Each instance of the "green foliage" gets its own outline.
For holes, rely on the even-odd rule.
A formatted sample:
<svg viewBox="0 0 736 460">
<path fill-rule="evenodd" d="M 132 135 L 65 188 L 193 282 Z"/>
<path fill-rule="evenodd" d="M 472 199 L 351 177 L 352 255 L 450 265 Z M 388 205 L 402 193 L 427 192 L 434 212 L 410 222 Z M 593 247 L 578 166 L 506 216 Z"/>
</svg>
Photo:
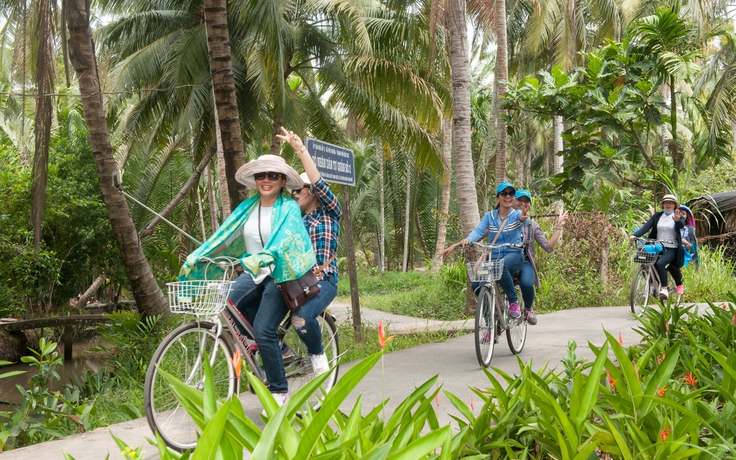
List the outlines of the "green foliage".
<svg viewBox="0 0 736 460">
<path fill-rule="evenodd" d="M 88 429 L 90 416 L 94 407 L 87 403 L 77 389 L 67 388 L 63 393 L 59 391 L 54 392 L 48 391 L 49 381 L 61 379 L 54 368 L 63 363 L 56 350 L 57 344 L 41 338 L 39 342 L 39 351 L 31 350 L 34 355 L 21 358 L 22 362 L 27 364 L 37 372 L 30 379 L 29 389 L 16 385 L 22 396 L 22 402 L 15 412 L 0 412 L 0 444 L 2 451 L 63 437 L 73 433 L 79 429 Z"/>
<path fill-rule="evenodd" d="M 183 405 L 202 430 L 195 456 L 205 452 L 225 458 L 242 458 L 243 448 L 252 453 L 252 458 L 308 459 L 313 458 L 367 458 L 400 460 L 435 459 L 450 459 L 455 446 L 450 426 L 439 426 L 433 406 L 433 400 L 438 391 L 435 377 L 421 385 L 397 407 L 388 419 L 380 416 L 383 403 L 364 415 L 360 396 L 348 415 L 338 408 L 381 357 L 383 353 L 376 353 L 350 368 L 326 396 L 317 412 L 306 404 L 310 396 L 330 374 L 324 374 L 317 377 L 294 395 L 284 406 L 278 407 L 268 390 L 258 379 L 248 373 L 249 380 L 266 411 L 266 427 L 262 430 L 244 414 L 242 406 L 236 398 L 225 401 L 216 401 L 213 390 L 210 365 L 205 363 L 206 374 L 204 391 L 197 390 L 169 375 L 165 375 Z M 174 459 L 189 458 L 189 453 L 180 454 L 168 450 L 162 440 L 158 438 L 159 453 L 162 459 Z"/>
</svg>

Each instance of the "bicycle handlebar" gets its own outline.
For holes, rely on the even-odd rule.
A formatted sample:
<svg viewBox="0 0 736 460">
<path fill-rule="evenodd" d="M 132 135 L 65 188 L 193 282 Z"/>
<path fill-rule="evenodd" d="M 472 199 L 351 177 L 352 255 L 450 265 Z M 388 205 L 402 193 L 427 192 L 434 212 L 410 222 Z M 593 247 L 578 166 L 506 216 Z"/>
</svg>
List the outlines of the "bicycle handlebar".
<svg viewBox="0 0 736 460">
<path fill-rule="evenodd" d="M 471 242 L 471 244 L 482 248 L 485 249 L 493 250 L 498 249 L 505 247 L 517 248 L 518 249 L 523 249 L 523 245 L 519 245 L 511 243 L 506 243 L 495 245 L 481 243 L 475 242 Z"/>
<path fill-rule="evenodd" d="M 635 243 L 640 243 L 644 245 L 661 244 L 677 244 L 677 242 L 676 241 L 666 240 L 655 239 L 639 237 L 634 237 L 636 238 L 632 241 Z"/>
</svg>

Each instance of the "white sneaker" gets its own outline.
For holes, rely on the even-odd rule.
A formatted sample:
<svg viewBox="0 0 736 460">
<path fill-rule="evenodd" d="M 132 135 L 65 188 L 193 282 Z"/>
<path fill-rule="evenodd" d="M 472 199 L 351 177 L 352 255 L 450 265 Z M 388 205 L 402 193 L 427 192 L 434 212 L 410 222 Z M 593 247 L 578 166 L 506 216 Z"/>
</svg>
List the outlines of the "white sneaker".
<svg viewBox="0 0 736 460">
<path fill-rule="evenodd" d="M 660 300 L 667 300 L 669 295 L 668 293 L 668 289 L 665 287 L 660 290 L 659 295 Z"/>
<path fill-rule="evenodd" d="M 272 395 L 279 407 L 283 406 L 290 398 L 290 397 L 289 393 L 272 393 Z"/>
<path fill-rule="evenodd" d="M 279 407 L 283 406 L 290 398 L 290 397 L 289 393 L 271 393 L 272 396 Z M 261 413 L 262 416 L 267 416 L 266 410 L 264 408 Z"/>
<path fill-rule="evenodd" d="M 324 352 L 318 355 L 310 355 L 313 371 L 315 375 L 320 375 L 329 371 L 329 363 L 325 353 Z"/>
</svg>

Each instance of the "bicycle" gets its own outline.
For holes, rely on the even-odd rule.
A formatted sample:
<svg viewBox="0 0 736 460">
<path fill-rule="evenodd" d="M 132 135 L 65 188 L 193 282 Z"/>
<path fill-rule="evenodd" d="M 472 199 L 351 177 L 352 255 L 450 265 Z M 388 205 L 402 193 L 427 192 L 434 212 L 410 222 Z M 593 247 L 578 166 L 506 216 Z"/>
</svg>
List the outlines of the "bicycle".
<svg viewBox="0 0 736 460">
<path fill-rule="evenodd" d="M 634 246 L 635 252 L 633 260 L 639 266 L 632 282 L 630 297 L 630 304 L 631 312 L 637 316 L 642 316 L 644 309 L 648 307 L 650 296 L 652 296 L 659 300 L 658 294 L 661 287 L 661 282 L 655 266 L 655 264 L 664 248 L 663 244 L 674 242 L 654 239 L 636 238 Z M 668 281 L 667 286 L 676 286 L 671 274 L 667 272 Z M 681 295 L 674 293 L 670 295 L 676 297 L 676 304 L 679 305 L 681 301 Z"/>
<path fill-rule="evenodd" d="M 497 282 L 501 277 L 503 272 L 503 259 L 491 259 L 492 250 L 504 247 L 520 247 L 512 244 L 490 245 L 472 243 L 489 251 L 488 256 L 484 256 L 478 261 L 467 263 L 468 275 L 471 282 L 477 282 L 481 284 L 476 307 L 474 336 L 476 356 L 480 365 L 485 368 L 489 366 L 492 359 L 495 345 L 498 341 L 498 336 L 505 332 L 510 350 L 514 354 L 521 353 L 525 344 L 527 329 L 526 316 L 522 298 L 519 292 L 518 299 L 523 313 L 517 318 L 510 318 L 509 313 L 509 304 L 507 296 L 501 296 L 501 292 Z"/>
<path fill-rule="evenodd" d="M 225 399 L 239 393 L 240 383 L 233 362 L 234 353 L 239 350 L 244 362 L 255 376 L 268 386 L 266 375 L 261 365 L 257 344 L 249 338 L 254 337 L 253 329 L 234 305 L 227 300 L 233 282 L 234 268 L 240 264 L 237 259 L 221 257 L 214 259 L 203 259 L 202 263 L 218 265 L 225 273 L 219 281 L 184 281 L 167 283 L 171 313 L 194 315 L 195 319 L 180 326 L 170 333 L 157 348 L 149 365 L 145 379 L 144 400 L 147 420 L 152 431 L 159 434 L 170 448 L 182 452 L 195 447 L 201 431 L 178 400 L 165 379 L 158 371 L 163 370 L 191 386 L 201 390 L 204 388 L 204 359 L 208 360 L 211 366 L 216 397 Z M 287 315 L 278 330 L 290 393 L 295 393 L 315 377 L 306 347 L 292 327 L 291 315 Z M 337 381 L 339 352 L 338 333 L 334 317 L 324 311 L 318 318 L 322 333 L 322 343 L 331 368 L 331 376 L 324 382 L 321 391 L 324 396 Z M 315 394 L 308 402 L 315 410 L 319 409 L 319 395 Z"/>
</svg>

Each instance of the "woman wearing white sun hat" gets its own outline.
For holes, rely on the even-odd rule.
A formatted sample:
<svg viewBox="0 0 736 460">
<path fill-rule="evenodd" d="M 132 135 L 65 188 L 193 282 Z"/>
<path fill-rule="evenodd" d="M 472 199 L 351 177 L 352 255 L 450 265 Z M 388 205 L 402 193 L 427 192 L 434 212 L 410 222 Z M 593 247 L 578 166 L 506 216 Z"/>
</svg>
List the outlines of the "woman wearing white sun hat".
<svg viewBox="0 0 736 460">
<path fill-rule="evenodd" d="M 204 277 L 203 267 L 196 262 L 203 257 L 231 256 L 240 259 L 245 272 L 235 280 L 229 299 L 252 325 L 269 385 L 269 389 L 280 406 L 288 400 L 288 385 L 285 374 L 282 354 L 276 334 L 278 326 L 289 311 L 277 286 L 281 282 L 298 279 L 315 265 L 316 260 L 309 236 L 303 225 L 299 206 L 291 196 L 290 189 L 303 185 L 298 173 L 279 156 L 263 155 L 243 166 L 236 172 L 235 179 L 250 188 L 254 188 L 258 193 L 240 204 L 214 234 L 199 248 L 188 256 L 181 270 L 180 279 L 200 279 Z"/>
<path fill-rule="evenodd" d="M 663 241 L 663 251 L 655 263 L 655 267 L 661 282 L 660 299 L 665 300 L 669 297 L 667 271 L 671 273 L 676 285 L 676 294 L 681 295 L 683 291 L 683 277 L 681 269 L 684 263 L 684 249 L 680 232 L 686 223 L 675 210 L 680 207 L 676 197 L 671 194 L 665 194 L 660 202 L 663 211 L 655 213 L 644 226 L 632 234 L 629 239 L 634 240 L 649 231 L 648 238 Z"/>
</svg>

